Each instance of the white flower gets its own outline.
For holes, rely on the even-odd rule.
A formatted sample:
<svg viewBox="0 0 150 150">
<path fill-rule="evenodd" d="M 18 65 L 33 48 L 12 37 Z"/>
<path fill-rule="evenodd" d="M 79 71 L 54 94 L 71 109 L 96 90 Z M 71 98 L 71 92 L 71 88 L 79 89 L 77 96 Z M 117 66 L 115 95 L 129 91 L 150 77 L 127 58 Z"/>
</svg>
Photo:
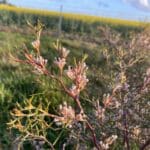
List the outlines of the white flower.
<svg viewBox="0 0 150 150">
<path fill-rule="evenodd" d="M 56 124 L 57 125 L 59 126 L 64 124 L 71 128 L 74 123 L 79 121 L 83 121 L 83 117 L 85 117 L 81 114 L 75 114 L 75 110 L 70 106 L 69 107 L 65 101 L 64 104 L 59 106 L 59 109 L 60 117 L 55 118 L 54 121 Z"/>
<path fill-rule="evenodd" d="M 31 43 L 34 48 L 38 50 L 39 50 L 40 44 L 40 40 L 36 40 Z"/>
<path fill-rule="evenodd" d="M 70 51 L 63 47 L 62 47 L 61 51 L 62 53 L 62 57 L 65 58 L 67 57 Z"/>
</svg>

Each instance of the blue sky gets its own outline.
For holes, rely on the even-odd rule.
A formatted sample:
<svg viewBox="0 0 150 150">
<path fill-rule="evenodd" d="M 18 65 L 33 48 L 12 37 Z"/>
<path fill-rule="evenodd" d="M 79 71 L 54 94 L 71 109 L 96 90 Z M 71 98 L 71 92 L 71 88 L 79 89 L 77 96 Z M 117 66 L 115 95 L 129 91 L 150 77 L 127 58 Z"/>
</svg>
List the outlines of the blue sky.
<svg viewBox="0 0 150 150">
<path fill-rule="evenodd" d="M 108 17 L 117 18 L 127 19 L 145 21 L 149 21 L 150 19 L 150 0 L 7 0 L 11 3 L 21 7 L 27 7 L 31 8 L 44 9 L 57 11 L 61 10 L 60 9 L 61 4 L 63 7 L 63 12 L 79 13 L 83 14 L 87 14 L 91 15 Z"/>
</svg>

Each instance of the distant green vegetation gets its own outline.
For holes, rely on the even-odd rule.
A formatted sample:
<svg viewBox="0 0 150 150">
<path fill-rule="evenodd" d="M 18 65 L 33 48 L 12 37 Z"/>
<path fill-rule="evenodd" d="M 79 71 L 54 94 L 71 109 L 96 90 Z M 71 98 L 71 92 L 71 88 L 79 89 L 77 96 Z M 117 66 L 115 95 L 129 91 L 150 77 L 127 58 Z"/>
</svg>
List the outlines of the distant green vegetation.
<svg viewBox="0 0 150 150">
<path fill-rule="evenodd" d="M 143 22 L 125 20 L 108 18 L 92 16 L 83 15 L 75 14 L 63 13 L 62 15 L 63 19 L 62 24 L 62 29 L 63 31 L 72 32 L 76 32 L 85 33 L 83 32 L 90 33 L 94 33 L 96 28 L 100 26 L 101 25 L 107 25 L 111 26 L 116 29 L 120 31 L 121 30 L 140 29 L 140 28 L 145 26 L 147 24 Z M 26 25 L 26 21 L 28 20 L 33 23 L 36 23 L 37 19 L 39 19 L 45 24 L 46 28 L 55 29 L 55 31 L 58 27 L 59 20 L 60 14 L 59 12 L 54 12 L 43 10 L 36 10 L 24 8 L 20 8 L 13 6 L 4 5 L 0 5 L 0 24 L 3 25 L 16 25 L 20 27 Z"/>
</svg>

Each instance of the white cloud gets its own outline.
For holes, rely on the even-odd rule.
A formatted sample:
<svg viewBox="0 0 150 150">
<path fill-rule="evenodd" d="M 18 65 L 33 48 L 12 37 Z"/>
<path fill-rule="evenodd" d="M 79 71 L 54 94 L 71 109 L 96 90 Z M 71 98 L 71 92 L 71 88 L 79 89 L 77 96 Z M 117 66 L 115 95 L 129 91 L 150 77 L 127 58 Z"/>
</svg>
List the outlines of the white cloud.
<svg viewBox="0 0 150 150">
<path fill-rule="evenodd" d="M 150 11 L 150 0 L 123 0 L 128 3 L 129 3 L 133 6 L 144 11 Z"/>
</svg>

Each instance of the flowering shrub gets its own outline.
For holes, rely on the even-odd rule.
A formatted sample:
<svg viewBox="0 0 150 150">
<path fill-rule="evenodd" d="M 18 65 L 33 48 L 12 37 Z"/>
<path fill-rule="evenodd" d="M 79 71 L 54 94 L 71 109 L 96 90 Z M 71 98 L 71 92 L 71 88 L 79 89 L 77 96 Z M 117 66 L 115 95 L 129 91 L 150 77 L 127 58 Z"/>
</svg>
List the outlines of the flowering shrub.
<svg viewBox="0 0 150 150">
<path fill-rule="evenodd" d="M 87 58 L 86 54 L 82 60 L 78 61 L 74 58 L 74 66 L 69 66 L 67 60 L 70 51 L 62 46 L 58 40 L 54 45 L 54 47 L 59 56 L 54 59 L 54 64 L 58 70 L 48 70 L 47 65 L 48 61 L 41 56 L 40 47 L 40 38 L 42 29 L 42 25 L 39 23 L 35 31 L 37 39 L 31 43 L 34 49 L 34 53 L 30 53 L 29 49 L 25 49 L 24 54 L 25 59 L 13 58 L 15 61 L 32 66 L 34 70 L 33 72 L 39 75 L 44 75 L 58 82 L 61 86 L 62 92 L 72 99 L 72 101 L 69 105 L 66 101 L 59 105 L 56 112 L 51 112 L 50 101 L 46 103 L 39 102 L 39 104 L 34 104 L 33 97 L 25 101 L 23 105 L 17 103 L 17 107 L 11 112 L 12 119 L 8 124 L 10 129 L 16 128 L 19 131 L 20 135 L 16 140 L 18 149 L 21 149 L 25 141 L 32 141 L 33 148 L 39 149 L 43 147 L 47 147 L 50 149 L 58 148 L 57 143 L 66 131 L 68 136 L 65 136 L 65 140 L 61 144 L 61 149 L 65 149 L 71 145 L 76 149 L 91 149 L 106 150 L 115 147 L 116 143 L 121 143 L 121 149 L 132 149 L 132 143 L 137 143 L 141 150 L 146 148 L 149 144 L 148 135 L 144 134 L 144 124 L 147 120 L 143 120 L 145 116 L 145 111 L 147 111 L 146 105 L 149 105 L 148 102 L 150 87 L 150 70 L 148 66 L 143 82 L 136 83 L 132 82 L 132 67 L 138 63 L 146 60 L 145 55 L 139 55 L 139 48 L 135 47 L 136 42 L 140 41 L 141 35 L 139 38 L 132 40 L 128 46 L 130 47 L 129 51 L 124 49 L 119 45 L 120 43 L 119 39 L 112 43 L 112 36 L 108 37 L 106 34 L 107 41 L 113 46 L 116 59 L 115 63 L 117 70 L 112 81 L 109 93 L 103 95 L 102 101 L 101 99 L 93 100 L 89 100 L 90 106 L 90 111 L 83 105 L 81 95 L 82 91 L 87 87 L 89 80 L 87 76 L 88 67 L 85 62 Z M 52 130 L 59 133 L 55 140 L 48 137 Z M 108 51 L 105 51 L 104 56 L 106 56 L 108 64 L 111 64 Z M 141 110 L 139 101 L 143 100 L 145 104 Z"/>
</svg>

